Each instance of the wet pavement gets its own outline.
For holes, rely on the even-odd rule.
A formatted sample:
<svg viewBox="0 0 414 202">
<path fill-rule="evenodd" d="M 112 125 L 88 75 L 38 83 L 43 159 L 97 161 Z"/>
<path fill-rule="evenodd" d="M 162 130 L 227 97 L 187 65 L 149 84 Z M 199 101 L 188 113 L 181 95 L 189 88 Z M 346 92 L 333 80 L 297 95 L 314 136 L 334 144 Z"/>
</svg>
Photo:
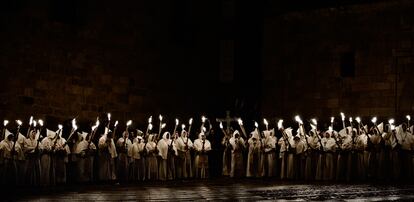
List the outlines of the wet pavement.
<svg viewBox="0 0 414 202">
<path fill-rule="evenodd" d="M 272 201 L 323 201 L 327 200 L 334 201 L 388 201 L 399 200 L 414 201 L 414 184 L 352 184 L 308 183 L 255 180 L 246 179 L 236 180 L 224 178 L 220 179 L 211 179 L 207 181 L 199 181 L 195 180 L 167 182 L 147 182 L 138 184 L 120 185 L 94 185 L 70 186 L 42 189 L 20 189 L 16 191 L 9 192 L 7 200 L 28 201 L 140 201 L 144 200 L 165 201 L 223 200 Z"/>
</svg>

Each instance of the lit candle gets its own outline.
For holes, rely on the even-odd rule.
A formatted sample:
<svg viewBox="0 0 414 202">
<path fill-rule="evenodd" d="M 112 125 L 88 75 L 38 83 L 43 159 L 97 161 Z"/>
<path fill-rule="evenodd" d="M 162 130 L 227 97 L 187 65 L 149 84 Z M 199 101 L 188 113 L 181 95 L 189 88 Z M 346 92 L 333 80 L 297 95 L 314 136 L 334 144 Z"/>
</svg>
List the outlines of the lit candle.
<svg viewBox="0 0 414 202">
<path fill-rule="evenodd" d="M 189 123 L 188 136 L 189 136 L 191 131 L 193 120 L 193 118 L 190 118 Z"/>
<path fill-rule="evenodd" d="M 174 130 L 172 135 L 174 136 L 176 132 L 177 128 L 179 124 L 179 120 L 177 119 L 175 119 L 175 125 Z"/>
<path fill-rule="evenodd" d="M 340 112 L 342 113 L 340 113 L 343 125 L 343 128 L 345 128 L 345 117 L 344 113 Z"/>
<path fill-rule="evenodd" d="M 394 119 L 390 119 L 388 122 L 390 124 L 391 130 L 395 130 L 394 121 L 395 123 Z"/>
<path fill-rule="evenodd" d="M 280 119 L 277 124 L 278 125 L 278 129 L 283 129 L 283 119 Z"/>
<path fill-rule="evenodd" d="M 264 118 L 263 122 L 264 122 L 266 129 L 267 131 L 268 129 L 268 121 Z"/>
</svg>

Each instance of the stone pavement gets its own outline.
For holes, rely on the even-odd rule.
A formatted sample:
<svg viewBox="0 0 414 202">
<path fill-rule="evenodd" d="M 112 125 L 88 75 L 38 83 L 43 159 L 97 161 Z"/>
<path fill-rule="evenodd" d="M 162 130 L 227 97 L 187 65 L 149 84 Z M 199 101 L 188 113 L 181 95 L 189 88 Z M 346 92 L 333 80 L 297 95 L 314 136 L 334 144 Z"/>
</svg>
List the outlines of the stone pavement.
<svg viewBox="0 0 414 202">
<path fill-rule="evenodd" d="M 144 200 L 163 201 L 191 201 L 210 200 L 214 201 L 221 200 L 238 200 L 259 201 L 268 200 L 273 201 L 277 200 L 286 201 L 292 200 L 297 201 L 307 201 L 311 200 L 318 201 L 328 200 L 343 201 L 359 201 L 363 200 L 372 201 L 380 201 L 401 200 L 414 201 L 414 185 L 376 184 L 337 184 L 321 183 L 313 184 L 307 183 L 289 182 L 254 180 L 247 179 L 237 180 L 223 178 L 204 181 L 199 181 L 193 180 L 185 181 L 163 182 L 147 182 L 139 184 L 121 185 L 90 185 L 58 187 L 39 190 L 37 189 L 21 189 L 17 192 L 13 191 L 8 194 L 7 200 L 28 201 L 140 201 Z"/>
</svg>

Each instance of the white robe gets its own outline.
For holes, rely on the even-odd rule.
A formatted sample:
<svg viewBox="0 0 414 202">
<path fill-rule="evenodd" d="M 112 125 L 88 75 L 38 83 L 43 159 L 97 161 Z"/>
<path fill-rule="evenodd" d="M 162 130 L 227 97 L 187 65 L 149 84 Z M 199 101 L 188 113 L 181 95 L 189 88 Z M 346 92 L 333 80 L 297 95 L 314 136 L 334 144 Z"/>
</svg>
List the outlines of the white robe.
<svg viewBox="0 0 414 202">
<path fill-rule="evenodd" d="M 322 144 L 324 144 L 325 154 L 325 164 L 321 166 L 323 166 L 323 179 L 326 180 L 334 180 L 335 174 L 334 165 L 334 158 L 333 154 L 336 150 L 337 146 L 335 140 L 332 138 L 323 138 L 322 140 Z"/>
<path fill-rule="evenodd" d="M 8 186 L 17 184 L 19 180 L 18 171 L 16 165 L 16 160 L 23 160 L 24 156 L 23 152 L 19 143 L 15 143 L 14 149 L 17 153 L 13 156 L 12 153 L 14 142 L 12 141 L 8 141 L 6 136 L 5 139 L 0 142 L 0 160 L 3 164 L 1 168 L 1 185 L 4 186 Z"/>
<path fill-rule="evenodd" d="M 119 180 L 123 182 L 127 182 L 128 181 L 129 173 L 129 168 L 131 153 L 132 143 L 130 139 L 126 139 L 126 142 L 124 137 L 120 137 L 122 138 L 119 138 L 116 145 L 118 150 L 117 169 L 117 176 Z"/>
<path fill-rule="evenodd" d="M 180 165 L 176 165 L 178 170 L 177 170 L 179 174 L 181 174 L 182 175 L 176 177 L 191 178 L 193 177 L 193 168 L 192 164 L 190 151 L 193 147 L 193 143 L 192 142 L 189 138 L 181 136 L 182 137 L 177 138 L 176 141 L 175 141 L 178 153 L 178 156 L 181 162 Z"/>
<path fill-rule="evenodd" d="M 230 178 L 231 177 L 241 177 L 245 175 L 245 168 L 244 164 L 243 151 L 245 148 L 245 142 L 243 138 L 242 137 L 236 138 L 233 136 L 229 141 L 232 147 L 231 166 Z"/>
<path fill-rule="evenodd" d="M 130 178 L 135 181 L 141 181 L 145 179 L 145 169 L 146 171 L 145 164 L 145 159 L 143 156 L 144 149 L 145 144 L 143 141 L 139 142 L 134 140 L 134 142 L 131 149 L 131 153 L 132 167 L 130 171 Z"/>
<path fill-rule="evenodd" d="M 264 165 L 265 175 L 268 177 L 275 177 L 276 175 L 276 155 L 275 151 L 277 142 L 277 138 L 273 135 L 271 135 L 269 131 L 264 131 L 265 136 L 264 143 L 264 149 L 265 155 L 264 153 L 265 158 Z"/>
<path fill-rule="evenodd" d="M 257 132 L 253 132 L 251 138 L 249 138 L 248 143 L 249 147 L 248 154 L 247 162 L 246 175 L 248 177 L 261 177 L 262 175 L 261 155 L 262 151 L 262 144 L 263 146 L 262 140 L 259 136 Z"/>
<path fill-rule="evenodd" d="M 93 170 L 94 154 L 97 148 L 94 143 L 90 143 L 85 140 L 81 140 L 83 141 L 78 141 L 74 144 L 73 151 L 76 156 L 77 160 L 76 166 L 77 172 L 77 181 L 80 182 L 89 182 L 93 180 L 93 174 L 94 168 Z"/>
<path fill-rule="evenodd" d="M 148 143 L 146 145 L 147 156 L 146 159 L 146 163 L 147 179 L 150 180 L 157 180 L 158 178 L 158 163 L 157 159 L 158 153 L 156 153 L 156 144 L 153 140 L 152 142 L 152 138 L 148 138 L 150 139 Z"/>
<path fill-rule="evenodd" d="M 98 146 L 99 150 L 98 172 L 99 180 L 103 181 L 116 180 L 115 165 L 114 159 L 118 156 L 116 149 L 115 144 L 112 138 L 110 139 L 107 138 L 106 134 L 104 134 L 99 140 Z"/>
<path fill-rule="evenodd" d="M 197 153 L 196 154 L 195 161 L 196 177 L 203 178 L 207 178 L 208 164 L 208 156 L 206 152 L 212 151 L 211 150 L 211 145 L 209 140 L 205 139 L 204 142 L 201 138 L 194 140 L 194 147 Z"/>
<path fill-rule="evenodd" d="M 41 146 L 39 142 L 35 139 L 27 138 L 24 144 L 26 146 L 24 146 L 26 154 L 26 165 L 25 180 L 26 184 L 34 186 L 36 186 L 40 185 L 40 175 L 41 169 L 40 165 L 39 150 Z"/>
<path fill-rule="evenodd" d="M 158 166 L 159 167 L 158 174 L 159 180 L 163 180 L 163 181 L 167 179 L 167 166 L 168 150 L 169 144 L 171 141 L 172 140 L 162 138 L 162 139 L 158 141 L 157 146 L 158 151 L 161 158 L 159 159 Z"/>
</svg>

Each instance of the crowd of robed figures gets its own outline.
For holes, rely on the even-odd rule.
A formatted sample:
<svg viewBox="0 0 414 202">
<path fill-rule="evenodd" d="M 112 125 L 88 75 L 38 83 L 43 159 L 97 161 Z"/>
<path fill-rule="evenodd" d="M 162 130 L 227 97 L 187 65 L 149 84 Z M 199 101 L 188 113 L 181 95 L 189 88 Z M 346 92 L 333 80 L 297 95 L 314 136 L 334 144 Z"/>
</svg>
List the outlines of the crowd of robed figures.
<svg viewBox="0 0 414 202">
<path fill-rule="evenodd" d="M 151 180 L 168 180 L 194 178 L 209 178 L 209 152 L 213 147 L 207 138 L 212 128 L 210 121 L 206 124 L 207 118 L 202 117 L 202 123 L 194 142 L 190 139 L 192 119 L 189 120 L 188 131 L 183 123 L 180 128 L 178 119 L 172 132 L 162 132 L 165 127 L 160 114 L 158 133 L 153 132 L 152 116 L 148 121 L 148 126 L 146 132 L 130 129 L 131 121 L 127 122 L 121 137 L 115 138 L 118 121 L 111 125 L 110 113 L 104 131 L 99 134 L 97 129 L 100 124 L 99 119 L 89 133 L 79 131 L 74 118 L 72 122 L 72 127 L 68 138 L 62 137 L 64 127 L 59 124 L 57 132 L 45 128 L 45 138 L 41 136 L 44 121 L 30 119 L 26 137 L 20 133 L 21 121 L 17 121 L 16 136 L 7 129 L 8 121 L 4 121 L 2 140 L 0 144 L 0 173 L 2 185 L 11 185 L 48 186 L 66 183 L 68 178 L 78 183 L 105 182 L 131 182 Z M 341 113 L 342 129 L 338 132 L 334 130 L 334 117 L 331 118 L 331 125 L 325 129 L 320 128 L 316 119 L 309 120 L 310 127 L 306 127 L 300 117 L 296 116 L 297 128 L 284 128 L 282 119 L 277 122 L 277 129 L 268 129 L 269 123 L 264 118 L 265 129 L 261 132 L 257 121 L 251 133 L 247 134 L 241 119 L 237 120 L 240 130 L 234 130 L 230 127 L 224 128 L 221 122 L 219 126 L 223 134 L 221 145 L 223 150 L 222 161 L 222 175 L 237 178 L 245 177 L 290 180 L 362 181 L 367 180 L 378 180 L 397 181 L 414 179 L 414 143 L 413 128 L 410 124 L 410 117 L 406 116 L 408 121 L 396 126 L 392 118 L 386 123 L 377 124 L 375 116 L 371 121 L 370 127 L 363 124 L 360 118 L 345 120 L 345 115 Z"/>
</svg>

